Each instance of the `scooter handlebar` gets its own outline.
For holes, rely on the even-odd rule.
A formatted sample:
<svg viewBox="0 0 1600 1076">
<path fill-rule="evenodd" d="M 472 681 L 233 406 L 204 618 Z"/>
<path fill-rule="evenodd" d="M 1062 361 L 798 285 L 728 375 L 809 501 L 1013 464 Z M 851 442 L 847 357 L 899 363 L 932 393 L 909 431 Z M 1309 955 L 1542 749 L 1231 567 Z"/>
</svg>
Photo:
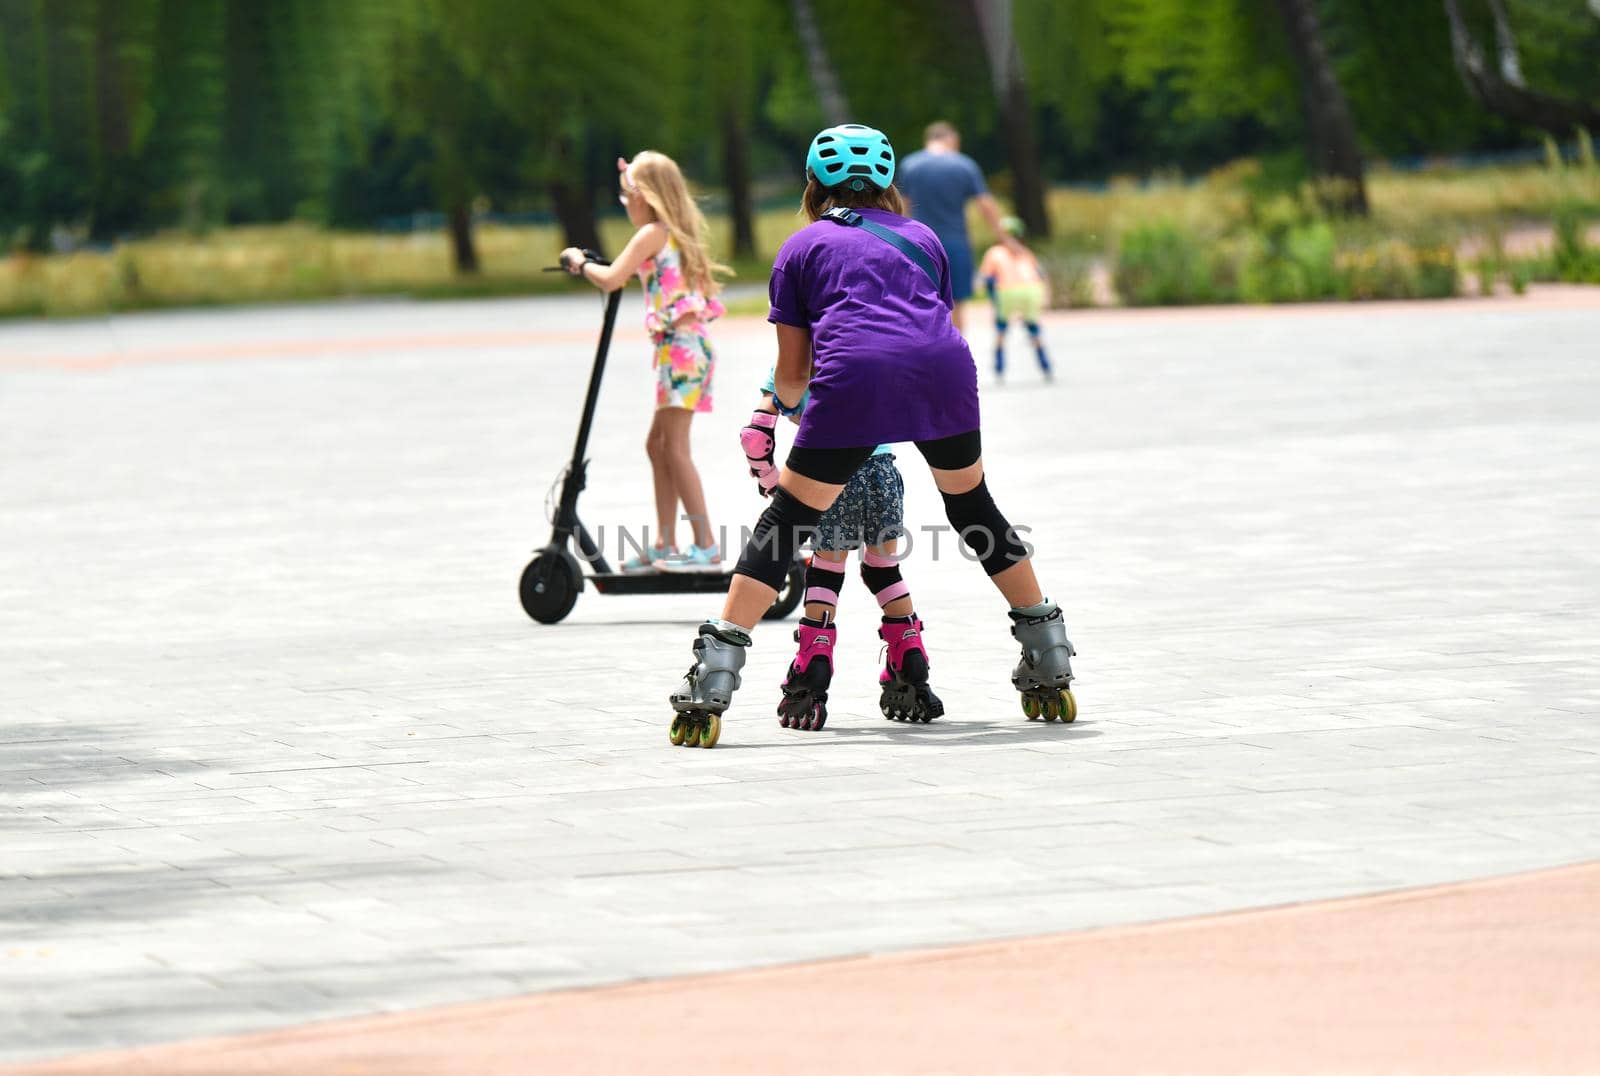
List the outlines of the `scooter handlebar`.
<svg viewBox="0 0 1600 1076">
<path fill-rule="evenodd" d="M 588 262 L 603 266 L 609 265 L 610 261 L 595 251 L 585 248 L 582 252 Z M 545 268 L 544 272 L 570 272 L 569 259 L 563 255 L 558 266 Z"/>
</svg>

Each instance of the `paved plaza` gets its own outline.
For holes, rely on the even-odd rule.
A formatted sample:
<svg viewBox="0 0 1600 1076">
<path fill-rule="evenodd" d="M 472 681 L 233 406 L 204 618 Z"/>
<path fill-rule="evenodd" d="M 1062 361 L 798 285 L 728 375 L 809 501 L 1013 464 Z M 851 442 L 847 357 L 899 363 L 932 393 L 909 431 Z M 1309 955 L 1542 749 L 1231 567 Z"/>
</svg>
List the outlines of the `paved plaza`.
<svg viewBox="0 0 1600 1076">
<path fill-rule="evenodd" d="M 857 580 L 843 597 L 837 674 L 825 732 L 781 730 L 771 710 L 792 646 L 787 625 L 764 625 L 716 749 L 672 749 L 665 698 L 689 663 L 693 624 L 717 606 L 703 597 L 582 597 L 566 623 L 536 626 L 517 605 L 518 573 L 547 533 L 545 495 L 569 453 L 599 317 L 595 298 L 420 304 L 398 301 L 125 316 L 105 321 L 0 325 L 0 1062 L 573 987 L 1101 927 L 1436 884 L 1600 859 L 1600 289 L 1543 288 L 1525 298 L 1428 304 L 1066 314 L 1048 321 L 1058 380 L 1041 385 L 1015 339 L 1009 385 L 983 393 L 989 483 L 1011 519 L 1031 527 L 1040 573 L 1078 645 L 1080 720 L 1069 726 L 1025 722 L 1007 678 L 1015 655 L 1001 601 L 950 540 L 915 530 L 942 522 L 938 497 L 914 453 L 902 457 L 915 550 L 906 564 L 948 716 L 927 727 L 885 723 L 876 710 L 877 610 Z M 653 396 L 647 353 L 630 294 L 602 396 L 582 514 L 608 542 L 652 520 L 643 442 Z M 768 325 L 746 317 L 718 325 L 717 411 L 696 421 L 695 446 L 717 522 L 735 532 L 760 510 L 735 437 L 774 352 Z"/>
</svg>

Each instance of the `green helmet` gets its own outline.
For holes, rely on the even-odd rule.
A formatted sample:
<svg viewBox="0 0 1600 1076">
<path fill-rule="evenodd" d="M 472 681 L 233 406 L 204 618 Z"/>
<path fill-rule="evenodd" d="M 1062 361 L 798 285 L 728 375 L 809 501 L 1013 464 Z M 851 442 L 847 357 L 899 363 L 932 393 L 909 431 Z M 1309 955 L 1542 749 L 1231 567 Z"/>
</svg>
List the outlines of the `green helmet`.
<svg viewBox="0 0 1600 1076">
<path fill-rule="evenodd" d="M 1025 233 L 1025 227 L 1023 222 L 1018 216 L 1006 216 L 1001 219 L 1001 228 L 1007 233 L 1018 238 L 1022 238 Z"/>
<path fill-rule="evenodd" d="M 807 155 L 806 174 L 825 187 L 847 185 L 854 190 L 863 190 L 868 181 L 880 189 L 886 189 L 891 185 L 895 172 L 895 154 L 887 138 L 878 130 L 858 124 L 845 124 L 825 129 L 817 134 L 812 141 Z"/>
</svg>

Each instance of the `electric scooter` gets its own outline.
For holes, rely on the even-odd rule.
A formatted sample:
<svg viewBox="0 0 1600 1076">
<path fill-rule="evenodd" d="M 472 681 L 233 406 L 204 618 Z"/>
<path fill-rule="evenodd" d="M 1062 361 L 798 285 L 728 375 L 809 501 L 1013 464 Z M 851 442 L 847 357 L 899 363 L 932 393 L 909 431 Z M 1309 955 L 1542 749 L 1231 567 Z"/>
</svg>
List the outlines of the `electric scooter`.
<svg viewBox="0 0 1600 1076">
<path fill-rule="evenodd" d="M 614 571 L 577 513 L 577 500 L 586 483 L 587 460 L 585 454 L 623 288 L 604 296 L 604 319 L 571 460 L 561 478 L 561 492 L 551 519 L 553 529 L 549 542 L 536 553 L 521 575 L 519 593 L 523 609 L 533 620 L 547 625 L 559 622 L 571 612 L 586 580 L 602 595 L 619 595 L 727 592 L 733 572 L 675 573 L 625 573 Z M 804 589 L 805 560 L 797 558 L 789 569 L 785 583 L 763 619 L 782 619 L 794 611 L 801 602 Z M 594 252 L 584 251 L 589 260 L 601 265 L 610 264 Z M 567 272 L 565 264 L 544 271 Z M 586 577 L 582 563 L 590 567 Z"/>
</svg>

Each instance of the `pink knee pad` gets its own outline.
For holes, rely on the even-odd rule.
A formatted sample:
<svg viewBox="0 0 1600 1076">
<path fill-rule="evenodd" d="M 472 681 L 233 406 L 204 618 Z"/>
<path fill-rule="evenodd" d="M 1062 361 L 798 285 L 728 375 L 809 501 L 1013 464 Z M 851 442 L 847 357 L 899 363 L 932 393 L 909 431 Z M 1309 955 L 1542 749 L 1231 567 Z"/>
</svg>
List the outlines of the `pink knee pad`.
<svg viewBox="0 0 1600 1076">
<path fill-rule="evenodd" d="M 901 576 L 898 560 L 877 554 L 868 549 L 863 551 L 861 573 L 863 581 L 873 593 L 881 608 L 909 593 L 909 587 Z"/>
</svg>

